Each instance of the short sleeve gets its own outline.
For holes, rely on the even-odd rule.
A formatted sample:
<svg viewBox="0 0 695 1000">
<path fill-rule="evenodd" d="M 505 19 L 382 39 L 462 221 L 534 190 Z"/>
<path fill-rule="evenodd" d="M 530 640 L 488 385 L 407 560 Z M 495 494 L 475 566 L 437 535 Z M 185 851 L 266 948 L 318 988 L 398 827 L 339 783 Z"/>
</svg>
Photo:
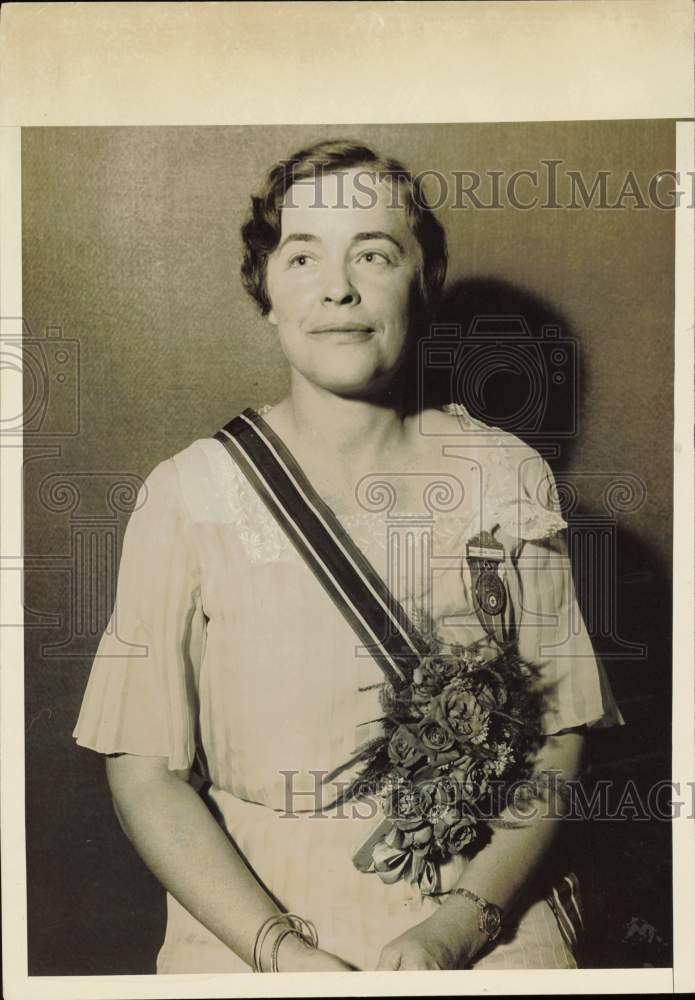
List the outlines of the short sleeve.
<svg viewBox="0 0 695 1000">
<path fill-rule="evenodd" d="M 601 727 L 624 724 L 624 720 L 613 696 L 604 667 L 594 652 L 577 599 L 565 535 L 566 524 L 561 515 L 554 477 L 547 462 L 534 450 L 525 448 L 513 465 L 517 489 L 512 491 L 513 502 L 498 505 L 495 519 L 510 556 L 505 559 L 504 570 L 515 610 L 519 650 L 522 656 L 539 664 L 547 699 L 543 728 L 547 735 L 582 725 Z"/>
<path fill-rule="evenodd" d="M 196 682 L 204 633 L 204 618 L 200 595 L 199 570 L 188 517 L 180 491 L 175 461 L 169 458 L 154 468 L 141 488 L 124 535 L 114 608 L 94 659 L 73 736 L 80 745 L 105 754 L 123 752 L 138 755 L 167 757 L 170 770 L 190 768 L 195 755 L 197 707 Z"/>
</svg>

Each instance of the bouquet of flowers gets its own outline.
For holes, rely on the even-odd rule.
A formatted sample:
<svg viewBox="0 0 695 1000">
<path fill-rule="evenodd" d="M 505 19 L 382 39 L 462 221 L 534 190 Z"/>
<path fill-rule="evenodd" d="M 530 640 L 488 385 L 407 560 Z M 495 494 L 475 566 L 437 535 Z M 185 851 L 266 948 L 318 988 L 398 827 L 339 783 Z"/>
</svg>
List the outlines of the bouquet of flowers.
<svg viewBox="0 0 695 1000">
<path fill-rule="evenodd" d="M 385 820 L 353 859 L 359 869 L 376 872 L 384 882 L 392 883 L 408 874 L 424 895 L 437 891 L 437 864 L 457 854 L 477 850 L 481 834 L 507 804 L 510 789 L 519 781 L 526 781 L 533 775 L 533 759 L 540 746 L 543 695 L 537 683 L 538 667 L 507 650 L 484 648 L 478 643 L 468 647 L 435 645 L 419 662 L 409 684 L 397 691 L 386 683 L 379 694 L 383 709 L 382 734 L 359 749 L 350 763 L 364 765 L 347 790 L 345 798 L 374 793 L 380 798 Z"/>
</svg>

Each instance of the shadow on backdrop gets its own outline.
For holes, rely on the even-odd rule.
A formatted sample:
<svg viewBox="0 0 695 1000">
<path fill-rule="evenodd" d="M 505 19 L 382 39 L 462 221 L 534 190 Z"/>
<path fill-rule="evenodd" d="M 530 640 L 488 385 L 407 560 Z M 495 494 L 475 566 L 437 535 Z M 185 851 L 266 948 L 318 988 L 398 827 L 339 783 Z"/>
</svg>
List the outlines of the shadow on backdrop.
<svg viewBox="0 0 695 1000">
<path fill-rule="evenodd" d="M 643 814 L 651 787 L 670 780 L 672 632 L 671 567 L 621 515 L 640 506 L 639 484 L 617 470 L 612 484 L 589 477 L 587 486 L 573 465 L 573 453 L 581 432 L 581 408 L 591 405 L 591 391 L 580 336 L 557 306 L 529 290 L 492 277 L 457 282 L 446 292 L 408 376 L 424 406 L 440 406 L 452 401 L 463 403 L 473 416 L 513 433 L 547 457 L 557 480 L 559 500 L 569 524 L 568 540 L 579 602 L 595 649 L 603 661 L 626 722 L 625 728 L 591 732 L 582 786 L 590 802 L 599 782 L 611 782 L 609 801 L 614 818 L 566 824 L 561 838 L 581 877 L 589 917 L 582 961 L 586 967 L 670 966 L 672 959 L 672 846 L 670 821 Z M 581 572 L 580 562 L 593 567 L 594 575 Z M 659 528 L 670 534 L 670 524 Z"/>
</svg>

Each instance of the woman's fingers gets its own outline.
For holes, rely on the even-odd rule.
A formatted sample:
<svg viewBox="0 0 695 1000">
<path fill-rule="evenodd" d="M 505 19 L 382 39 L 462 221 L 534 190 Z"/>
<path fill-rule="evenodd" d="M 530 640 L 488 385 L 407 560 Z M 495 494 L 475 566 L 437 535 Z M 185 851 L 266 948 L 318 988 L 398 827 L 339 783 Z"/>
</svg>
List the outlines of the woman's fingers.
<svg viewBox="0 0 695 1000">
<path fill-rule="evenodd" d="M 401 969 L 401 955 L 400 950 L 386 947 L 382 950 L 377 967 L 377 971 L 396 970 Z"/>
<path fill-rule="evenodd" d="M 382 951 L 376 971 L 383 970 L 412 971 L 437 970 L 450 967 L 441 962 L 427 950 L 414 945 L 412 946 L 404 946 L 398 949 L 386 948 Z"/>
</svg>

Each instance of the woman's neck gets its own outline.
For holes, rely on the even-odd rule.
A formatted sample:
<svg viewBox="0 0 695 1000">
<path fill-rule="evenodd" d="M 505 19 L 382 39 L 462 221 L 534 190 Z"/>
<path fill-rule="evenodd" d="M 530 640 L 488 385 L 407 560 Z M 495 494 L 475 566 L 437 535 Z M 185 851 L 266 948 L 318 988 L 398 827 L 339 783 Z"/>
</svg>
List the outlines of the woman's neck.
<svg viewBox="0 0 695 1000">
<path fill-rule="evenodd" d="M 302 379 L 293 379 L 291 394 L 273 410 L 278 425 L 276 429 L 291 437 L 305 449 L 314 449 L 325 458 L 348 463 L 353 469 L 372 464 L 382 464 L 385 458 L 404 444 L 406 433 L 400 386 L 395 386 L 386 399 L 378 400 L 345 398 L 321 389 Z"/>
</svg>

